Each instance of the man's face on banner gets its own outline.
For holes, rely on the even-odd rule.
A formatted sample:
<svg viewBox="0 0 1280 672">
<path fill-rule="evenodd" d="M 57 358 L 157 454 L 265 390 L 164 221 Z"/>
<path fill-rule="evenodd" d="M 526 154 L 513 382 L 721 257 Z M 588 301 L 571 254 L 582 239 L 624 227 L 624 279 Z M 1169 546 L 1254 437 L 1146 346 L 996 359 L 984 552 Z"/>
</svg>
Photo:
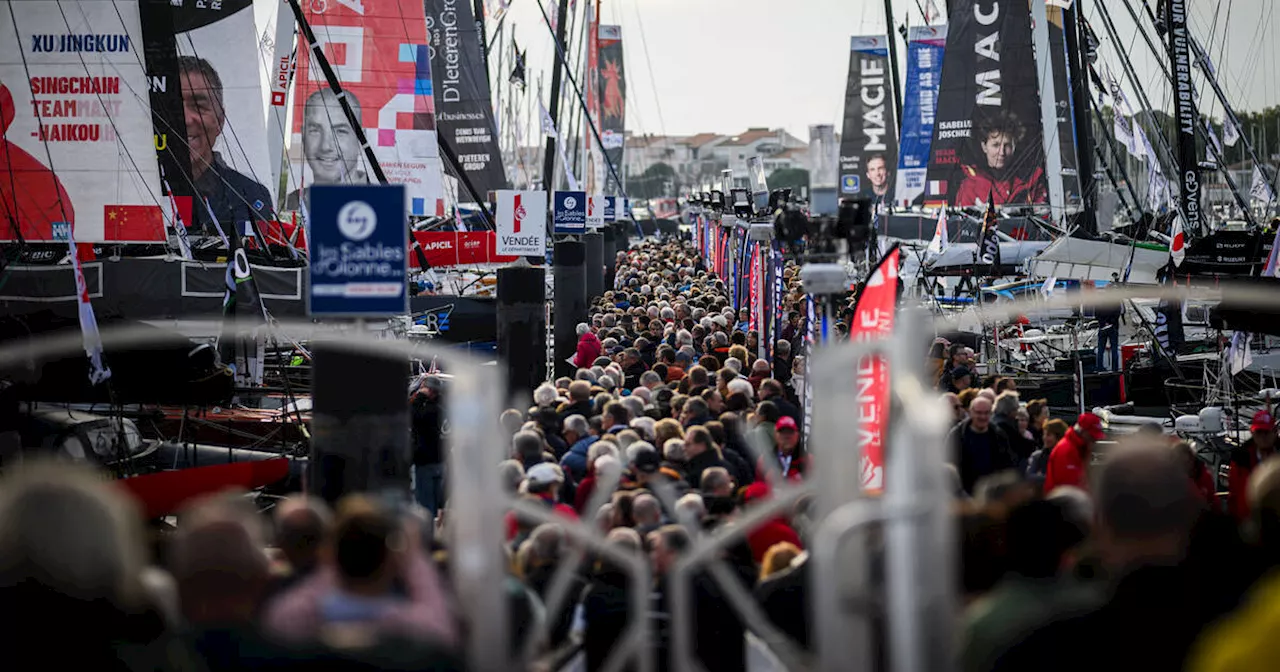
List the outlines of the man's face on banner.
<svg viewBox="0 0 1280 672">
<path fill-rule="evenodd" d="M 348 181 L 358 166 L 361 151 L 358 139 L 336 97 L 329 95 L 312 97 L 306 104 L 303 131 L 303 153 L 312 171 L 315 184 L 334 184 Z M 359 108 L 354 108 L 355 113 L 359 117 Z"/>
<path fill-rule="evenodd" d="M 887 184 L 888 174 L 885 158 L 879 156 L 875 156 L 868 160 L 866 168 L 866 175 L 874 190 L 878 193 L 883 192 Z"/>
<path fill-rule="evenodd" d="M 997 131 L 988 135 L 981 145 L 988 167 L 997 170 L 1002 170 L 1007 167 L 1016 148 L 1014 140 L 1008 133 Z"/>
<path fill-rule="evenodd" d="M 204 74 L 197 70 L 184 70 L 180 73 L 183 96 L 184 114 L 190 159 L 196 174 L 202 174 L 205 168 L 212 164 L 214 148 L 222 131 L 223 115 L 218 95 Z"/>
</svg>

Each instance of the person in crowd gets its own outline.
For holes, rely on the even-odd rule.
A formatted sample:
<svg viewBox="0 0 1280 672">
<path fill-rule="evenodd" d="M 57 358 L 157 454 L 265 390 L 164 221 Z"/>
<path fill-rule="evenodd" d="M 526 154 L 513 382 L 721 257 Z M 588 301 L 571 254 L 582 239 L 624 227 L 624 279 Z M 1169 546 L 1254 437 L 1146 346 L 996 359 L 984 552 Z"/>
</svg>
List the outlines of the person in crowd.
<svg viewBox="0 0 1280 672">
<path fill-rule="evenodd" d="M 575 481 L 580 482 L 586 477 L 589 449 L 599 439 L 591 433 L 589 423 L 583 415 L 575 414 L 564 418 L 563 425 L 563 436 L 565 441 L 571 444 L 569 450 L 560 460 L 561 467 L 572 476 Z"/>
<path fill-rule="evenodd" d="M 1251 438 L 1232 453 L 1228 475 L 1228 492 L 1227 503 L 1229 512 L 1238 520 L 1242 521 L 1248 518 L 1250 508 L 1247 490 L 1249 479 L 1253 471 L 1263 462 L 1275 455 L 1276 437 L 1275 421 L 1268 410 L 1261 410 L 1255 413 L 1250 425 Z"/>
<path fill-rule="evenodd" d="M 1068 428 L 1065 422 L 1059 419 L 1054 419 L 1045 423 L 1041 429 L 1041 443 L 1039 448 L 1032 454 L 1027 463 L 1026 474 L 1027 478 L 1039 480 L 1042 484 L 1046 475 L 1051 454 L 1055 446 L 1066 435 Z"/>
<path fill-rule="evenodd" d="M 411 400 L 414 447 L 413 457 L 415 493 L 417 502 L 428 509 L 434 517 L 443 507 L 445 499 L 444 466 L 446 456 L 444 452 L 444 421 L 445 411 L 442 398 L 443 382 L 438 375 L 425 375 Z"/>
<path fill-rule="evenodd" d="M 775 424 L 774 436 L 776 448 L 776 459 L 782 479 L 794 481 L 802 479 L 808 471 L 808 456 L 803 445 L 796 422 L 788 416 L 781 416 Z"/>
<path fill-rule="evenodd" d="M 1093 413 L 1083 413 L 1052 450 L 1045 474 L 1044 491 L 1048 493 L 1058 486 L 1069 485 L 1087 489 L 1087 471 L 1091 461 L 1094 444 L 1106 437 L 1101 418 Z"/>
<path fill-rule="evenodd" d="M 1012 450 L 1009 437 L 999 426 L 992 424 L 992 402 L 981 396 L 972 400 L 968 411 L 969 417 L 955 426 L 949 433 L 948 442 L 953 452 L 953 460 L 960 474 L 962 486 L 965 492 L 972 494 L 979 479 L 1016 466 L 1018 460 Z"/>
</svg>

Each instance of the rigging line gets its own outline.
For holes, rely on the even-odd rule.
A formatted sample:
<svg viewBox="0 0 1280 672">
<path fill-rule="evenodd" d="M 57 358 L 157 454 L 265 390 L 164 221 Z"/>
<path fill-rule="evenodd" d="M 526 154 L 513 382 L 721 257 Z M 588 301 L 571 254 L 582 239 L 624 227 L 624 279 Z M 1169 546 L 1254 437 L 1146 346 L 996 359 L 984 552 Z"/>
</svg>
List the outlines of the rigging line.
<svg viewBox="0 0 1280 672">
<path fill-rule="evenodd" d="M 150 102 L 149 97 L 144 99 L 132 86 L 128 84 L 127 78 L 121 76 L 120 81 L 124 86 L 137 100 L 146 104 L 148 109 L 150 109 Z M 153 110 L 152 115 L 153 125 L 156 119 L 164 126 L 167 131 L 176 131 L 177 129 L 171 122 L 162 115 L 156 114 Z M 179 162 L 175 162 L 182 177 L 190 184 L 194 185 L 194 179 L 191 173 L 187 170 L 190 166 L 184 167 Z M 120 12 L 115 0 L 110 0 L 122 27 L 126 27 L 127 24 Z M 241 203 L 247 206 L 251 205 L 244 196 L 234 189 L 228 189 L 230 193 L 240 200 Z M 104 61 L 102 65 L 113 69 L 118 75 L 122 75 L 121 71 L 116 67 L 115 63 Z M 141 172 L 134 161 L 130 152 L 125 148 L 126 153 L 134 167 L 136 174 L 141 175 Z M 144 74 L 147 72 L 146 65 L 142 58 L 135 52 L 135 58 L 143 69 Z M 178 134 L 174 133 L 176 141 L 188 147 L 190 146 L 185 137 L 178 137 Z M 164 207 L 152 194 L 152 199 L 163 211 Z M 220 176 L 216 176 L 223 182 L 224 186 L 230 186 L 229 182 Z M 108 114 L 108 120 L 112 125 L 114 131 L 115 128 L 115 121 Z M 247 207 L 250 212 L 261 218 L 253 207 Z M 83 54 L 80 58 L 88 74 L 88 65 L 84 61 Z M 69 22 L 64 12 L 63 15 L 64 21 L 70 30 Z M 81 9 L 82 16 L 88 21 L 88 17 L 84 13 L 83 7 Z M 61 12 L 62 0 L 58 0 L 58 5 Z M 193 217 L 194 219 L 195 206 L 193 203 Z M 98 94 L 99 100 L 102 94 Z M 193 197 L 193 201 L 198 200 Z"/>
<path fill-rule="evenodd" d="M 632 6 L 637 18 L 637 24 L 639 28 L 641 45 L 645 56 L 646 66 L 654 96 L 654 101 L 659 122 L 659 128 L 668 146 L 670 141 L 666 131 L 664 118 L 662 111 L 661 100 L 653 71 L 644 28 L 638 0 Z"/>
</svg>

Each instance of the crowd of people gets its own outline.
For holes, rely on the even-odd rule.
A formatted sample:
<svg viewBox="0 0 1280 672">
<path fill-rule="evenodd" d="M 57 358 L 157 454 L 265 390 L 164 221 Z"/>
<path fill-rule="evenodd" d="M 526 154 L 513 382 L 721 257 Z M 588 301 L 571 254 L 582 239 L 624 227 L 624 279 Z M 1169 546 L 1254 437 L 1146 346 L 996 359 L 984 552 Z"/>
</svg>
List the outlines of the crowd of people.
<svg viewBox="0 0 1280 672">
<path fill-rule="evenodd" d="M 580 652 L 586 670 L 602 669 L 623 641 L 636 591 L 642 592 L 658 669 L 671 669 L 672 627 L 690 627 L 696 660 L 707 670 L 744 670 L 748 660 L 748 629 L 717 577 L 696 570 L 691 581 L 693 623 L 674 623 L 670 573 L 699 535 L 735 526 L 786 482 L 804 483 L 832 446 L 810 446 L 804 430 L 806 331 L 796 268 L 786 268 L 784 330 L 764 349 L 748 313 L 734 308 L 731 292 L 686 242 L 645 241 L 618 255 L 612 288 L 594 302 L 579 331 L 574 374 L 538 386 L 528 407 L 507 409 L 500 417 L 508 459 L 494 465 L 506 495 L 523 503 L 507 513 L 502 549 L 509 571 L 494 580 L 508 595 L 514 656 L 531 636 L 544 662 Z M 303 495 L 282 499 L 265 518 L 243 492 L 208 496 L 181 513 L 175 530 L 148 532 L 120 488 L 68 465 L 37 465 L 6 474 L 0 485 L 0 592 L 9 597 L 4 642 L 16 659 L 46 666 L 131 670 L 334 669 L 464 669 L 461 644 L 478 624 L 464 621 L 447 571 L 452 563 L 445 380 L 428 374 L 412 386 L 415 506 L 355 493 L 331 505 Z M 932 349 L 936 386 L 955 416 L 950 441 L 960 583 L 956 666 L 965 670 L 1250 670 L 1274 667 L 1277 578 L 1268 572 L 1280 562 L 1280 461 L 1272 459 L 1276 430 L 1269 412 L 1254 416 L 1251 439 L 1232 457 L 1226 498 L 1190 447 L 1149 428 L 1112 445 L 1097 415 L 1055 418 L 1045 400 L 1021 401 L 1014 379 L 977 379 L 972 350 L 940 340 Z M 787 510 L 748 530 L 720 558 L 770 622 L 805 651 L 813 651 L 813 593 L 823 589 L 807 554 L 816 528 L 811 500 L 803 497 Z M 609 547 L 650 567 L 652 585 L 635 586 L 625 567 L 574 542 L 565 529 L 576 520 L 594 527 Z M 572 566 L 569 599 L 550 601 L 557 567 Z M 889 663 L 882 619 L 877 619 L 878 665 Z M 537 506 L 561 523 L 543 523 L 522 511 Z M 883 584 L 884 563 L 873 563 L 874 586 Z M 882 534 L 867 540 L 879 555 Z"/>
</svg>

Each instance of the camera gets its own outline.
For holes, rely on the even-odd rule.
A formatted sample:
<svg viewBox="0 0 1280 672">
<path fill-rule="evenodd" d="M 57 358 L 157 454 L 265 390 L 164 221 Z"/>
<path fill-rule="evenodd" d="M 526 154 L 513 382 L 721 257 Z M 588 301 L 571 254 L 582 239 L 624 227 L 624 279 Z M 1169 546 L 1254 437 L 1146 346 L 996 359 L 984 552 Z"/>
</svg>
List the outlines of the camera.
<svg viewBox="0 0 1280 672">
<path fill-rule="evenodd" d="M 785 244 L 786 250 L 799 259 L 810 261 L 833 261 L 843 254 L 854 255 L 865 253 L 872 234 L 871 220 L 872 210 L 869 199 L 841 199 L 836 215 L 811 217 L 796 205 L 785 203 L 774 218 L 774 236 Z M 844 243 L 842 252 L 840 243 Z"/>
</svg>

